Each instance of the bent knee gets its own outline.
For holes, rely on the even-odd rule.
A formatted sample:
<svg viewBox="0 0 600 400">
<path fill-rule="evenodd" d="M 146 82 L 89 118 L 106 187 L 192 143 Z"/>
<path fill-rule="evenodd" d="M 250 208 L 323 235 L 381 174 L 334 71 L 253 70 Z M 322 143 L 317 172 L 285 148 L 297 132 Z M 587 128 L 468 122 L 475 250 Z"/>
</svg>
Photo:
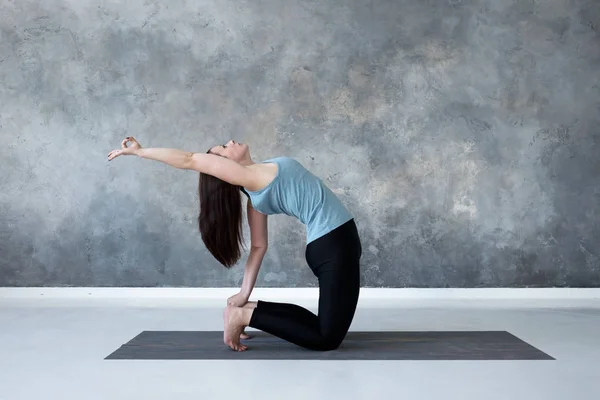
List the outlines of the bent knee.
<svg viewBox="0 0 600 400">
<path fill-rule="evenodd" d="M 341 344 L 341 341 L 337 342 L 325 342 L 322 348 L 321 347 L 321 351 L 332 351 L 338 349 Z"/>
<path fill-rule="evenodd" d="M 345 336 L 335 335 L 324 335 L 322 339 L 316 347 L 316 350 L 321 351 L 327 351 L 336 350 L 341 344 Z"/>
</svg>

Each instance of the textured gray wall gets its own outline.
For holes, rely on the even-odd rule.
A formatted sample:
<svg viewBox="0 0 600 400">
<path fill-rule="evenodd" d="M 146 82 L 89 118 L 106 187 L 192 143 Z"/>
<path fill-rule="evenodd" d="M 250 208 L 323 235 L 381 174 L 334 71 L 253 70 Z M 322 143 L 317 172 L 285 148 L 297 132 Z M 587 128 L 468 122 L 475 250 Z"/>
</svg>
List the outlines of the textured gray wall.
<svg viewBox="0 0 600 400">
<path fill-rule="evenodd" d="M 241 283 L 244 263 L 229 272 L 217 264 L 205 249 L 196 230 L 197 174 L 134 158 L 121 158 L 109 164 L 105 156 L 127 135 L 135 135 L 146 147 L 173 147 L 199 152 L 230 138 L 250 143 L 255 161 L 278 155 L 293 156 L 328 183 L 355 215 L 363 241 L 363 285 L 392 287 L 555 286 L 600 286 L 600 3 L 594 0 L 304 1 L 195 1 L 4 0 L 0 2 L 0 286 L 235 286 Z M 298 222 L 284 216 L 270 217 L 270 244 L 257 286 L 312 286 L 317 283 L 304 262 L 305 230 Z"/>
</svg>

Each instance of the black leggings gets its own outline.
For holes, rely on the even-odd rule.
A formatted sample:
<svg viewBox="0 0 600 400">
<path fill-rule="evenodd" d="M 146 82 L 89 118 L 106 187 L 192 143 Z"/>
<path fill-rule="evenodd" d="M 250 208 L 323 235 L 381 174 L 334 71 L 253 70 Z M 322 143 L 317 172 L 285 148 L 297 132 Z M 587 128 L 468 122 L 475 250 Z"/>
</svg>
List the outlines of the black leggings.
<svg viewBox="0 0 600 400">
<path fill-rule="evenodd" d="M 362 253 L 361 243 L 354 220 L 350 220 L 338 228 L 308 244 L 305 254 L 308 264 L 319 281 L 319 293 L 318 316 L 304 308 L 293 304 L 268 302 L 259 300 L 251 318 L 249 326 L 268 333 L 305 348 L 323 351 L 337 349 L 342 342 L 353 320 L 359 296 L 360 278 L 360 260 Z"/>
</svg>

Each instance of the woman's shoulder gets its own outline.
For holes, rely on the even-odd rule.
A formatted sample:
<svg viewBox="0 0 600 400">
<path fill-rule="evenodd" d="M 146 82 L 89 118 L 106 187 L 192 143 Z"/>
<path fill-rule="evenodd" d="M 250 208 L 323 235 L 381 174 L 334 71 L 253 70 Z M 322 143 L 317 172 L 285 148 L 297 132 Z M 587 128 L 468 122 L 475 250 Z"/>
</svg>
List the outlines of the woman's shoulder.
<svg viewBox="0 0 600 400">
<path fill-rule="evenodd" d="M 256 192 L 260 191 L 268 186 L 278 177 L 280 170 L 280 164 L 279 160 L 275 159 L 269 159 L 252 165 L 247 167 L 253 171 L 253 178 L 252 184 L 245 188 L 247 190 L 251 192 Z"/>
</svg>

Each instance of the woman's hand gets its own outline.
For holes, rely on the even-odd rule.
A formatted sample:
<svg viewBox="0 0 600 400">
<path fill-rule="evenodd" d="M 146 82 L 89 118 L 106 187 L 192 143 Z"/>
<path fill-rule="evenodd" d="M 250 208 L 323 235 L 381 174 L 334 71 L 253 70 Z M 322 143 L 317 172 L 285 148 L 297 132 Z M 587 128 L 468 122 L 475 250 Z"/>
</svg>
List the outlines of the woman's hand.
<svg viewBox="0 0 600 400">
<path fill-rule="evenodd" d="M 122 149 L 116 149 L 109 153 L 108 160 L 110 161 L 119 156 L 124 155 L 136 155 L 137 153 L 142 147 L 136 139 L 132 137 L 127 137 L 122 141 L 121 145 Z M 128 148 L 127 144 L 131 141 L 131 145 Z"/>
<path fill-rule="evenodd" d="M 241 292 L 237 294 L 228 298 L 227 301 L 227 305 L 229 306 L 242 307 L 248 302 L 249 296 Z"/>
</svg>

